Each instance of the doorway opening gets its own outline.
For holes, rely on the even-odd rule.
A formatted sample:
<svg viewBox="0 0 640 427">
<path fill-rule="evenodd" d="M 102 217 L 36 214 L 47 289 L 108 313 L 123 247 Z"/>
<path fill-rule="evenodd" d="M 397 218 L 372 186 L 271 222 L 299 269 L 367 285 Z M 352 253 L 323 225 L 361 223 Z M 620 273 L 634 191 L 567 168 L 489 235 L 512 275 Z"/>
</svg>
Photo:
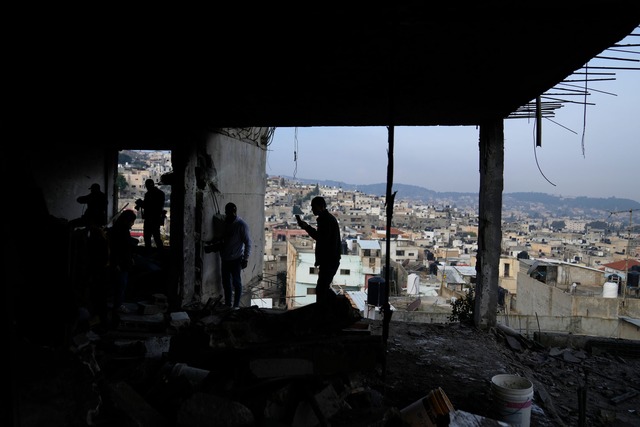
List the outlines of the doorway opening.
<svg viewBox="0 0 640 427">
<path fill-rule="evenodd" d="M 128 209 L 132 210 L 137 213 L 137 218 L 131 230 L 132 237 L 137 238 L 140 244 L 144 245 L 144 213 L 143 202 L 147 191 L 146 180 L 152 180 L 155 187 L 161 190 L 164 194 L 163 216 L 160 227 L 160 234 L 163 247 L 168 247 L 170 243 L 171 199 L 171 186 L 165 183 L 172 172 L 171 151 L 167 150 L 145 150 L 125 149 L 118 152 L 118 168 L 116 182 L 117 205 L 118 213 Z M 152 239 L 152 245 L 156 247 L 156 242 Z"/>
</svg>

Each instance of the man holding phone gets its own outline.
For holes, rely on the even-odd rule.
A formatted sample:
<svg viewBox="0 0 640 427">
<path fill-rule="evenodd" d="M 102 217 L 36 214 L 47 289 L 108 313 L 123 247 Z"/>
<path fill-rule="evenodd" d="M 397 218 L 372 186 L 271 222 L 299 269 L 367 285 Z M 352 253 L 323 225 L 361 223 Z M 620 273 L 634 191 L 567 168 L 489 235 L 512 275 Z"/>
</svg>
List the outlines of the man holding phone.
<svg viewBox="0 0 640 427">
<path fill-rule="evenodd" d="M 316 303 L 325 303 L 330 301 L 337 296 L 330 286 L 340 264 L 342 246 L 339 225 L 337 219 L 325 208 L 327 207 L 325 199 L 321 196 L 317 196 L 312 199 L 311 204 L 313 214 L 317 216 L 317 228 L 313 227 L 301 219 L 299 215 L 295 215 L 298 226 L 306 231 L 308 235 L 316 241 L 315 250 L 315 266 L 318 267 L 318 276 L 316 288 Z"/>
</svg>

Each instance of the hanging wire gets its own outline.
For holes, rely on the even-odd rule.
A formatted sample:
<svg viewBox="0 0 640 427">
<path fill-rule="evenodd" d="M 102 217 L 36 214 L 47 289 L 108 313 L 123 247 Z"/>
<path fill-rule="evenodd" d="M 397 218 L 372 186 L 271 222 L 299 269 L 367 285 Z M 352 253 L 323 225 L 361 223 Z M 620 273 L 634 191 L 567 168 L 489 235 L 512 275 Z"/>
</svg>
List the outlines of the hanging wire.
<svg viewBox="0 0 640 427">
<path fill-rule="evenodd" d="M 537 167 L 540 173 L 546 181 L 550 183 L 551 185 L 556 186 L 556 185 L 547 178 L 542 171 L 537 157 L 536 144 L 537 142 L 536 137 L 537 131 L 535 122 L 534 121 L 533 132 L 533 144 L 534 156 L 536 164 Z"/>
<path fill-rule="evenodd" d="M 547 117 L 545 117 L 545 119 L 564 129 L 569 131 L 577 135 L 577 132 L 565 126 L 560 123 L 553 120 Z"/>
<path fill-rule="evenodd" d="M 585 157 L 585 144 L 586 126 L 587 104 L 586 100 L 588 95 L 588 79 L 589 67 L 588 62 L 585 66 L 585 77 L 586 75 L 584 86 L 584 94 L 583 117 L 583 125 L 581 141 L 581 146 L 582 150 L 583 158 Z"/>
</svg>

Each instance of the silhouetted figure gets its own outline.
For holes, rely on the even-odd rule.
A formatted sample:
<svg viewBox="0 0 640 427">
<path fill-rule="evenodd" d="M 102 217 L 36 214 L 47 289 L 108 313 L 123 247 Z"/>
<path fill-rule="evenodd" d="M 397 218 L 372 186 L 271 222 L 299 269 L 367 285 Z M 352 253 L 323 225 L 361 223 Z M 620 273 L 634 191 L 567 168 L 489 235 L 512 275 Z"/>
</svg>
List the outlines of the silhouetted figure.
<svg viewBox="0 0 640 427">
<path fill-rule="evenodd" d="M 318 276 L 316 288 L 316 302 L 321 303 L 328 302 L 336 296 L 335 292 L 330 288 L 331 284 L 340 264 L 341 254 L 341 240 L 339 224 L 337 220 L 326 208 L 326 202 L 323 197 L 317 196 L 312 199 L 311 204 L 313 214 L 317 216 L 317 229 L 311 226 L 296 215 L 298 225 L 303 229 L 316 241 L 315 250 L 315 265 L 318 269 Z"/>
<path fill-rule="evenodd" d="M 90 193 L 86 195 L 77 198 L 77 202 L 86 205 L 86 208 L 81 217 L 68 222 L 73 228 L 94 225 L 101 227 L 107 224 L 107 217 L 108 199 L 105 193 L 102 192 L 99 184 L 95 183 L 90 186 Z"/>
<path fill-rule="evenodd" d="M 158 249 L 164 248 L 160 232 L 160 228 L 164 222 L 166 211 L 164 210 L 165 198 L 165 193 L 157 187 L 152 179 L 147 179 L 145 182 L 146 192 L 143 200 L 139 199 L 136 202 L 136 209 L 141 211 L 141 215 L 144 221 L 143 230 L 145 246 L 146 249 L 151 249 L 152 237 Z"/>
<path fill-rule="evenodd" d="M 225 226 L 223 243 L 220 251 L 222 282 L 224 293 L 225 305 L 231 307 L 233 297 L 233 307 L 238 309 L 242 292 L 241 270 L 247 268 L 252 243 L 250 238 L 248 225 L 242 218 L 237 215 L 237 206 L 233 203 L 227 203 L 225 207 Z"/>
<path fill-rule="evenodd" d="M 139 241 L 131 236 L 130 231 L 137 217 L 136 211 L 128 209 L 123 211 L 117 218 L 113 226 L 108 229 L 109 253 L 109 267 L 113 289 L 113 315 L 115 321 L 118 312 L 127 312 L 126 306 L 123 305 L 125 295 L 129 281 L 129 276 L 134 265 L 134 250 Z"/>
</svg>

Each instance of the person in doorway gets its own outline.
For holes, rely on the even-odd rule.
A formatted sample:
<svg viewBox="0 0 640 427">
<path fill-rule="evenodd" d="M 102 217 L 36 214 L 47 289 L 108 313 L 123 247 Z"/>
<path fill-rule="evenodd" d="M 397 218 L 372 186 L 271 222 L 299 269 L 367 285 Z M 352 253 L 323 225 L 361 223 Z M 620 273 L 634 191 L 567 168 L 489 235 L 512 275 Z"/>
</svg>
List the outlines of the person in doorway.
<svg viewBox="0 0 640 427">
<path fill-rule="evenodd" d="M 165 199 L 165 193 L 157 187 L 152 179 L 146 179 L 145 184 L 147 191 L 143 199 L 138 199 L 135 205 L 137 210 L 139 210 L 144 221 L 143 232 L 145 247 L 148 251 L 152 246 L 152 237 L 157 249 L 163 248 L 163 242 L 161 237 L 160 228 L 163 225 L 166 212 L 164 209 Z"/>
<path fill-rule="evenodd" d="M 72 228 L 93 226 L 102 227 L 107 224 L 107 218 L 108 198 L 101 190 L 99 183 L 95 183 L 90 186 L 90 193 L 86 195 L 81 196 L 76 199 L 78 203 L 86 205 L 86 208 L 80 218 L 75 219 L 69 222 Z"/>
<path fill-rule="evenodd" d="M 225 219 L 224 240 L 220 251 L 221 263 L 222 284 L 224 293 L 225 305 L 235 309 L 239 308 L 242 291 L 241 271 L 247 267 L 252 245 L 248 225 L 242 218 L 237 215 L 237 208 L 235 204 L 230 202 L 225 205 Z"/>
<path fill-rule="evenodd" d="M 325 303 L 331 301 L 336 295 L 330 286 L 339 267 L 340 263 L 342 248 L 339 224 L 336 218 L 328 211 L 325 199 L 320 196 L 315 196 L 311 202 L 312 213 L 317 216 L 317 228 L 313 227 L 296 215 L 298 226 L 305 230 L 316 242 L 315 249 L 315 265 L 318 269 L 318 276 L 316 288 L 316 303 Z"/>
</svg>

